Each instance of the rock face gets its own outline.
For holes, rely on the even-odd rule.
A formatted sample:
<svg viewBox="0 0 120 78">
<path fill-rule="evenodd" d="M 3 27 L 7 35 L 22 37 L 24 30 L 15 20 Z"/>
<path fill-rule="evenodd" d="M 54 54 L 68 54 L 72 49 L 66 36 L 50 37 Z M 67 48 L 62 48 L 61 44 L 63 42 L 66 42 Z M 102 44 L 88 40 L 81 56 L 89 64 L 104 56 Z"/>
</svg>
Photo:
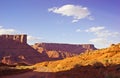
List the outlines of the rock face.
<svg viewBox="0 0 120 78">
<path fill-rule="evenodd" d="M 4 63 L 11 64 L 22 62 L 30 64 L 33 64 L 46 60 L 44 59 L 48 57 L 45 57 L 41 54 L 37 52 L 37 51 L 27 44 L 27 35 L 1 35 L 0 38 L 0 61 Z"/>
<path fill-rule="evenodd" d="M 36 43 L 36 44 L 32 46 L 36 47 L 35 46 L 40 48 L 41 47 L 44 49 L 42 50 L 49 51 L 57 51 L 68 52 L 78 54 L 82 52 L 85 52 L 87 50 L 95 50 L 96 49 L 93 44 L 66 44 L 52 43 Z"/>
<path fill-rule="evenodd" d="M 41 53 L 44 52 L 48 55 L 49 58 L 59 58 L 60 59 L 68 57 L 74 56 L 86 51 L 92 50 L 96 50 L 97 49 L 93 46 L 95 45 L 89 44 L 78 44 L 80 45 L 76 44 L 66 44 L 52 43 L 35 43 L 37 44 L 33 45 L 33 48 L 37 50 L 37 51 Z"/>
<path fill-rule="evenodd" d="M 14 40 L 14 41 L 26 44 L 27 42 L 27 35 L 23 34 L 24 35 L 0 35 L 0 41 L 5 41 L 3 40 L 7 41 Z"/>
<path fill-rule="evenodd" d="M 74 56 L 79 54 L 88 50 L 94 50 L 97 49 L 93 46 L 95 45 L 90 44 L 76 45 L 70 44 L 66 44 L 50 43 L 36 43 L 35 45 L 31 46 L 30 47 L 27 43 L 27 35 L 23 35 L 25 34 L 21 35 L 0 35 L 0 62 L 8 64 L 12 64 L 24 62 L 24 63 L 33 64 L 40 62 L 54 60 L 58 60 L 68 57 Z"/>
</svg>

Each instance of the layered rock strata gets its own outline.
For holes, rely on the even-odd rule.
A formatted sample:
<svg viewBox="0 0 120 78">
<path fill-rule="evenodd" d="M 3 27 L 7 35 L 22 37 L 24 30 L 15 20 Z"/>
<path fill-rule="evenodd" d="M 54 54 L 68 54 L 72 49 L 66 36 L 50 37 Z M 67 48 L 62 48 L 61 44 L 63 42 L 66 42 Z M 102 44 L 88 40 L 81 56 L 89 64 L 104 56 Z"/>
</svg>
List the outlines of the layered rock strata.
<svg viewBox="0 0 120 78">
<path fill-rule="evenodd" d="M 38 52 L 42 53 L 43 52 L 47 54 L 49 58 L 59 58 L 60 59 L 73 56 L 77 55 L 86 51 L 95 50 L 96 50 L 96 49 L 93 44 L 67 44 L 53 43 L 37 43 L 32 46 L 32 47 L 38 51 Z"/>
</svg>

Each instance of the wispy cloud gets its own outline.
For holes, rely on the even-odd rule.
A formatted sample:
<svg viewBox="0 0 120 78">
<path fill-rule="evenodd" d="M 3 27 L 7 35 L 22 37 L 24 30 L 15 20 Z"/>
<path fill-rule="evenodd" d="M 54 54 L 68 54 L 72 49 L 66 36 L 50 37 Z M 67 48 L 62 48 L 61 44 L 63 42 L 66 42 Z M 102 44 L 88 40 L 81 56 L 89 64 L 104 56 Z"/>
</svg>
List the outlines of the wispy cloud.
<svg viewBox="0 0 120 78">
<path fill-rule="evenodd" d="M 98 32 L 106 28 L 102 26 L 97 26 L 99 27 L 92 27 L 84 31 L 89 32 Z"/>
<path fill-rule="evenodd" d="M 81 29 L 76 29 L 76 32 L 81 32 Z"/>
<path fill-rule="evenodd" d="M 17 31 L 14 29 L 7 29 L 2 27 L 4 26 L 0 26 L 0 35 L 5 34 L 17 34 Z"/>
<path fill-rule="evenodd" d="M 29 44 L 33 44 L 37 42 L 41 42 L 42 38 L 38 37 L 31 36 L 27 36 L 27 39 Z"/>
<path fill-rule="evenodd" d="M 97 37 L 101 37 L 105 38 L 110 37 L 116 37 L 120 35 L 120 33 L 118 32 L 112 32 L 106 29 L 104 29 L 106 28 L 102 26 L 98 26 L 96 27 L 92 27 L 84 31 L 89 32 L 93 32 Z"/>
<path fill-rule="evenodd" d="M 110 41 L 109 41 L 105 38 L 97 38 L 99 37 L 88 40 L 93 43 L 100 48 L 107 47 L 110 45 Z"/>
<path fill-rule="evenodd" d="M 75 23 L 73 22 L 78 22 L 80 19 L 87 18 L 91 20 L 93 20 L 93 17 L 90 16 L 90 12 L 87 7 L 83 7 L 78 5 L 74 5 L 69 4 L 65 5 L 64 5 L 60 7 L 57 7 L 49 8 L 48 11 L 51 12 L 58 14 L 61 14 L 63 16 L 69 16 L 73 17 L 73 18 L 72 22 Z"/>
<path fill-rule="evenodd" d="M 111 44 L 116 42 L 120 42 L 115 40 L 118 38 L 120 38 L 120 33 L 118 32 L 113 32 L 108 30 L 103 26 L 98 26 L 96 27 L 92 27 L 84 31 L 89 32 L 90 32 L 94 34 L 96 38 L 90 39 L 89 41 L 99 46 L 103 46 L 107 47 Z"/>
</svg>

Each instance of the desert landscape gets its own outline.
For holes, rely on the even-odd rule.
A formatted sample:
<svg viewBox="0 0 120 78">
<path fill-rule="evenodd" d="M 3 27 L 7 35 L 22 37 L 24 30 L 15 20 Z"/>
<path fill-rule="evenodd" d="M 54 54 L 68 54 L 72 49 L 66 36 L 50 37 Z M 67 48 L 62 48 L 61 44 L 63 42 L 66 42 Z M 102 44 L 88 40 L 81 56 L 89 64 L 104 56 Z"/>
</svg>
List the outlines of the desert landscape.
<svg viewBox="0 0 120 78">
<path fill-rule="evenodd" d="M 0 78 L 120 78 L 120 8 L 119 10 L 120 4 L 120 0 L 0 0 Z"/>
<path fill-rule="evenodd" d="M 110 47 L 106 48 L 100 49 L 95 48 L 93 44 L 79 44 L 81 45 L 75 44 L 70 44 L 50 43 L 37 43 L 34 45 L 28 45 L 27 42 L 26 37 L 27 39 L 27 35 L 1 35 L 0 38 L 0 44 L 1 42 L 0 49 L 0 78 L 23 78 L 21 77 L 28 78 L 90 78 L 120 78 L 120 43 L 116 44 L 111 44 Z"/>
</svg>

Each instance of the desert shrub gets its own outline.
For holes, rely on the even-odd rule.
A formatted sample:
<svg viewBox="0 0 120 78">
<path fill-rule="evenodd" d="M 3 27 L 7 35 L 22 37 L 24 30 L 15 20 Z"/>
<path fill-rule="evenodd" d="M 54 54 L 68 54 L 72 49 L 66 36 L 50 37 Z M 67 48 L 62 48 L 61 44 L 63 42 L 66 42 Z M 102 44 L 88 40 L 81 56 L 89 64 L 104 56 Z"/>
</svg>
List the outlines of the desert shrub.
<svg viewBox="0 0 120 78">
<path fill-rule="evenodd" d="M 111 44 L 111 46 L 115 46 L 115 44 Z"/>
<path fill-rule="evenodd" d="M 49 65 L 44 65 L 46 67 Z"/>
<path fill-rule="evenodd" d="M 105 66 L 100 62 L 95 62 L 91 65 L 96 68 L 101 68 Z"/>
<path fill-rule="evenodd" d="M 104 60 L 106 66 L 110 65 L 109 64 L 109 60 L 107 59 Z"/>
<path fill-rule="evenodd" d="M 82 66 L 83 65 L 77 64 L 73 66 L 75 67 L 73 68 L 78 68 Z"/>
<path fill-rule="evenodd" d="M 112 64 L 112 60 L 111 59 L 105 58 L 103 61 L 104 65 L 107 66 L 111 66 Z"/>
</svg>

